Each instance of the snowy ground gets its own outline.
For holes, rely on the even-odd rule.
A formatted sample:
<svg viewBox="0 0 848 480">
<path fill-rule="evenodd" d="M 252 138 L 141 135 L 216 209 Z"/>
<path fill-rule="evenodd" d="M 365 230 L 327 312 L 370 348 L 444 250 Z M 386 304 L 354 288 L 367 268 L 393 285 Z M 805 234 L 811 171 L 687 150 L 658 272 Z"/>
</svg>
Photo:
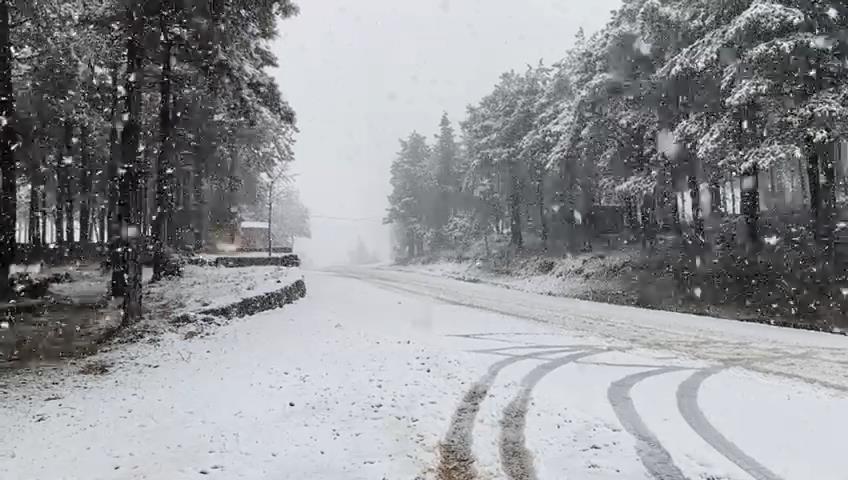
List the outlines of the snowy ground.
<svg viewBox="0 0 848 480">
<path fill-rule="evenodd" d="M 641 252 L 637 250 L 568 257 L 531 257 L 515 259 L 504 271 L 479 261 L 445 261 L 404 266 L 384 266 L 391 269 L 434 275 L 471 282 L 481 282 L 526 292 L 575 298 L 627 305 L 639 302 L 639 288 L 634 288 L 638 281 L 632 266 L 638 263 Z M 658 288 L 663 288 L 659 279 L 655 279 Z"/>
<path fill-rule="evenodd" d="M 840 439 L 848 429 L 848 338 L 765 326 L 582 302 L 405 272 L 359 269 L 307 274 L 309 297 L 284 309 L 229 323 L 210 336 L 187 341 L 177 334 L 167 335 L 158 345 L 138 344 L 98 356 L 97 361 L 112 365 L 107 375 L 75 375 L 75 366 L 0 379 L 0 416 L 4 421 L 4 441 L 0 443 L 0 479 L 186 479 L 190 478 L 301 479 L 475 479 L 650 479 L 844 479 L 848 464 Z"/>
</svg>

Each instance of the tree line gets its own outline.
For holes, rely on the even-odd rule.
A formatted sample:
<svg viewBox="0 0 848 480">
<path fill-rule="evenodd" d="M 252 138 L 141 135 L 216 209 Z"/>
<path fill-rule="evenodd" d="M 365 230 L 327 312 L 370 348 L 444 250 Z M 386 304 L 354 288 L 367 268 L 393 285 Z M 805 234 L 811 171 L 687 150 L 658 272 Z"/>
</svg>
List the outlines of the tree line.
<svg viewBox="0 0 848 480">
<path fill-rule="evenodd" d="M 404 139 L 391 170 L 392 191 L 386 222 L 393 224 L 401 255 L 411 257 L 445 248 L 459 248 L 501 233 L 515 251 L 527 246 L 576 252 L 590 248 L 593 239 L 621 223 L 647 246 L 663 231 L 676 233 L 688 250 L 698 252 L 716 247 L 721 218 L 738 217 L 737 241 L 751 254 L 772 240 L 761 231 L 764 210 L 787 217 L 800 213 L 800 236 L 807 236 L 822 263 L 832 265 L 834 245 L 845 225 L 837 215 L 838 181 L 848 118 L 848 87 L 844 81 L 848 68 L 848 4 L 810 0 L 625 0 L 604 28 L 589 37 L 580 32 L 562 60 L 550 66 L 543 63 L 502 75 L 492 92 L 467 109 L 458 141 L 445 115 L 433 146 L 417 132 Z"/>
<path fill-rule="evenodd" d="M 17 223 L 26 224 L 25 240 L 32 245 L 56 244 L 67 249 L 96 241 L 111 245 L 112 295 L 123 296 L 126 322 L 141 316 L 141 282 L 140 249 L 150 247 L 154 253 L 154 280 L 163 276 L 168 251 L 179 247 L 199 248 L 219 240 L 214 233 L 231 228 L 241 212 L 262 203 L 264 183 L 291 162 L 295 115 L 267 70 L 278 63 L 268 44 L 276 36 L 278 20 L 297 14 L 297 7 L 288 0 L 0 0 L 0 269 L 0 289 L 8 295 L 9 269 L 15 258 Z M 21 210 L 16 203 L 21 193 L 27 208 Z"/>
</svg>

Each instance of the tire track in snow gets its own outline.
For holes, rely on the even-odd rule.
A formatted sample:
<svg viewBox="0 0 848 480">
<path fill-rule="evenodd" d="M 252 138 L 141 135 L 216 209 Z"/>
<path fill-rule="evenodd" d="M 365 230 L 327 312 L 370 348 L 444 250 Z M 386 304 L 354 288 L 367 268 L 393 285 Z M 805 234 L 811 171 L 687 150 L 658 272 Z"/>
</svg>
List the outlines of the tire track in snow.
<svg viewBox="0 0 848 480">
<path fill-rule="evenodd" d="M 539 351 L 503 359 L 491 365 L 486 373 L 478 381 L 473 384 L 463 397 L 453 416 L 447 433 L 440 447 L 440 461 L 437 470 L 437 476 L 439 480 L 474 480 L 477 476 L 475 465 L 476 460 L 472 451 L 473 435 L 473 429 L 480 406 L 487 396 L 490 389 L 500 372 L 510 365 L 542 355 L 574 352 L 575 348 L 564 347 L 556 349 Z"/>
<path fill-rule="evenodd" d="M 510 480 L 533 480 L 537 479 L 533 461 L 533 454 L 526 448 L 525 435 L 526 419 L 533 390 L 544 377 L 555 370 L 582 358 L 597 354 L 601 350 L 593 350 L 580 352 L 542 364 L 536 367 L 523 378 L 520 393 L 504 408 L 501 423 L 500 451 L 502 465 L 505 472 Z"/>
<path fill-rule="evenodd" d="M 673 367 L 667 367 L 648 371 L 628 376 L 611 384 L 608 390 L 608 399 L 619 421 L 625 430 L 636 439 L 636 451 L 641 461 L 650 474 L 657 480 L 686 480 L 686 478 L 678 467 L 674 463 L 671 456 L 651 430 L 645 424 L 635 407 L 631 394 L 633 387 L 640 382 L 648 378 L 681 370 L 681 368 Z"/>
<path fill-rule="evenodd" d="M 703 383 L 709 378 L 720 372 L 721 368 L 710 369 L 697 371 L 679 386 L 677 392 L 677 402 L 679 411 L 690 427 L 705 441 L 717 451 L 757 480 L 781 480 L 783 479 L 748 455 L 716 429 L 708 420 L 698 404 L 698 394 Z"/>
</svg>

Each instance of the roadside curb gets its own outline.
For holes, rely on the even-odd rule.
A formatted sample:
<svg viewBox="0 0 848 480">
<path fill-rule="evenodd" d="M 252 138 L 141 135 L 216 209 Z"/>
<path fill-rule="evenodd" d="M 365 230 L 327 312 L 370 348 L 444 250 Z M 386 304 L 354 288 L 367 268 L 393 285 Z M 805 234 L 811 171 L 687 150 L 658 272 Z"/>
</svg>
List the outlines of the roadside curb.
<svg viewBox="0 0 848 480">
<path fill-rule="evenodd" d="M 301 279 L 279 290 L 241 300 L 221 307 L 217 307 L 177 316 L 169 323 L 180 325 L 192 323 L 199 317 L 216 317 L 228 319 L 241 318 L 272 310 L 282 308 L 306 296 L 307 291 L 305 281 Z"/>
<path fill-rule="evenodd" d="M 193 257 L 186 260 L 186 263 L 197 266 L 237 268 L 261 266 L 299 267 L 301 263 L 297 254 L 288 254 L 288 255 L 265 257 L 219 257 L 212 259 L 208 259 L 200 257 Z"/>
</svg>

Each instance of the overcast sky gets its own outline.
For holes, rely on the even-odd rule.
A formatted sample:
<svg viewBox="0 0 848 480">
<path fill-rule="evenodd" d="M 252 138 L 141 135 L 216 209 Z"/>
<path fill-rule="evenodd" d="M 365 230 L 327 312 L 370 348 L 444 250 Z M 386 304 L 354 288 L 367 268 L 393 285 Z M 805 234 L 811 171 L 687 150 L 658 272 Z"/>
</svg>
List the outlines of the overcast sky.
<svg viewBox="0 0 848 480">
<path fill-rule="evenodd" d="M 620 3 L 616 0 L 398 0 L 300 0 L 301 15 L 281 23 L 281 37 L 273 47 L 280 60 L 280 69 L 275 72 L 284 95 L 297 111 L 299 132 L 296 148 L 297 185 L 312 214 L 313 240 L 300 242 L 296 248 L 309 259 L 323 265 L 344 262 L 359 235 L 383 255 L 388 255 L 388 236 L 381 224 L 389 192 L 389 167 L 399 148 L 398 139 L 415 130 L 432 138 L 443 110 L 456 122 L 462 118 L 467 104 L 474 103 L 489 92 L 502 72 L 522 69 L 543 59 L 550 64 L 562 57 L 581 26 L 589 33 L 600 28 L 608 20 L 610 11 Z"/>
</svg>

